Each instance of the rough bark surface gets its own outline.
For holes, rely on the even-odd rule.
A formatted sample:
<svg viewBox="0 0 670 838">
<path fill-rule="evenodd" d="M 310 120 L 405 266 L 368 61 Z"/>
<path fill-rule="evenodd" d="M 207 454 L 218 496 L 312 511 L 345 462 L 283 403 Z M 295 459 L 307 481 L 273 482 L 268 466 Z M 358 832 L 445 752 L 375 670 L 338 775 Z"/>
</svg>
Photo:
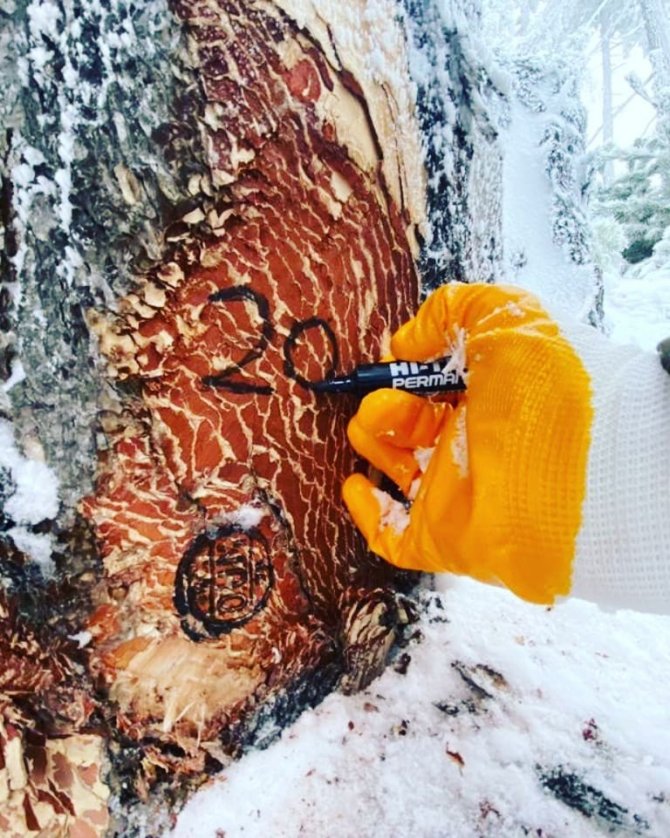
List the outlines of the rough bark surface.
<svg viewBox="0 0 670 838">
<path fill-rule="evenodd" d="M 377 171 L 364 171 L 351 160 L 325 110 L 331 100 L 374 139 L 354 82 L 333 71 L 313 43 L 282 13 L 264 5 L 201 2 L 175 6 L 186 26 L 205 99 L 198 118 L 209 171 L 193 189 L 195 205 L 172 228 L 167 256 L 119 303 L 117 316 L 107 320 L 90 317 L 113 376 L 133 382 L 139 395 L 127 405 L 136 421 L 111 428 L 112 447 L 103 463 L 96 493 L 83 503 L 84 516 L 93 523 L 102 548 L 105 576 L 100 603 L 89 624 L 95 636 L 91 662 L 118 707 L 118 724 L 133 740 L 160 743 L 181 749 L 170 765 L 174 772 L 203 771 L 206 757 L 222 759 L 219 735 L 245 718 L 253 726 L 254 708 L 273 694 L 307 679 L 315 696 L 330 688 L 342 672 L 353 684 L 368 681 L 384 661 L 395 620 L 390 569 L 371 557 L 342 508 L 338 487 L 356 463 L 345 437 L 353 403 L 315 397 L 310 384 L 381 353 L 383 337 L 409 315 L 418 298 L 418 285 L 402 219 Z"/>
</svg>

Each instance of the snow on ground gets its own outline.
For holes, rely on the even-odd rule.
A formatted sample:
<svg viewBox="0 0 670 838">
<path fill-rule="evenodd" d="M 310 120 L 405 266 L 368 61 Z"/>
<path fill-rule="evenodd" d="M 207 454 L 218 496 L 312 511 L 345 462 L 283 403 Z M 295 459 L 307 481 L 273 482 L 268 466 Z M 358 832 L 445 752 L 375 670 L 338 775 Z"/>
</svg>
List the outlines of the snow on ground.
<svg viewBox="0 0 670 838">
<path fill-rule="evenodd" d="M 653 269 L 651 265 L 649 270 L 630 270 L 624 277 L 606 276 L 605 315 L 610 337 L 615 341 L 623 344 L 632 343 L 652 351 L 661 340 L 670 336 L 670 267 Z"/>
<path fill-rule="evenodd" d="M 611 832 L 670 835 L 670 731 L 667 686 L 670 682 L 670 618 L 624 612 L 608 613 L 576 599 L 551 609 L 521 603 L 506 592 L 465 580 L 443 579 L 443 592 L 423 592 L 425 611 L 407 648 L 398 651 L 397 663 L 360 695 L 331 695 L 316 709 L 306 713 L 269 749 L 248 754 L 193 798 L 180 816 L 173 838 L 256 836 L 287 838 L 301 835 L 334 838 L 410 836 L 588 836 Z"/>
<path fill-rule="evenodd" d="M 553 117 L 544 113 L 534 113 L 520 103 L 513 100 L 510 112 L 510 124 L 500 137 L 503 144 L 503 202 L 502 227 L 507 281 L 523 287 L 537 295 L 554 310 L 564 311 L 580 317 L 587 315 L 592 302 L 593 267 L 575 265 L 560 246 L 553 241 L 550 220 L 552 211 L 552 195 L 546 171 L 546 155 L 541 152 L 540 146 L 548 121 Z"/>
</svg>

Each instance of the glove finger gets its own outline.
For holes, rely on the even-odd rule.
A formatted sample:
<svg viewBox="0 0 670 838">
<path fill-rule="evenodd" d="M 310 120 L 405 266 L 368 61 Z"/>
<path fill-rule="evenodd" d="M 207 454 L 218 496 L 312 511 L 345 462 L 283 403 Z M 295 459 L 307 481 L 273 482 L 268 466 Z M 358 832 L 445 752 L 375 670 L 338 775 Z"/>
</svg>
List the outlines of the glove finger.
<svg viewBox="0 0 670 838">
<path fill-rule="evenodd" d="M 429 448 L 433 446 L 442 426 L 444 415 L 452 408 L 446 404 L 434 403 L 402 391 L 380 390 L 365 396 L 356 415 L 348 425 L 348 438 L 354 449 L 397 484 L 406 495 L 413 481 L 421 471 L 420 463 L 414 453 L 415 449 Z"/>
<path fill-rule="evenodd" d="M 410 450 L 397 447 L 389 443 L 369 432 L 361 425 L 356 416 L 350 422 L 347 429 L 347 434 L 352 447 L 375 467 L 384 473 L 388 477 L 406 494 L 419 471 L 419 467 Z"/>
<path fill-rule="evenodd" d="M 407 511 L 403 505 L 375 487 L 366 477 L 360 474 L 353 474 L 346 479 L 342 490 L 345 503 L 354 521 L 366 540 L 370 550 L 395 566 L 405 569 L 431 571 L 437 569 L 436 562 L 423 555 L 414 531 L 416 524 L 411 513 Z"/>
<path fill-rule="evenodd" d="M 466 403 L 461 403 L 454 410 L 449 406 L 440 430 L 439 440 L 428 462 L 409 512 L 402 505 L 374 486 L 367 478 L 360 474 L 349 476 L 343 487 L 343 497 L 354 521 L 364 536 L 371 550 L 398 567 L 434 572 L 448 570 L 459 573 L 473 571 L 466 557 L 461 555 L 461 534 L 466 528 L 471 514 L 473 493 L 469 462 L 466 420 Z M 387 444 L 389 458 L 403 451 Z"/>
<path fill-rule="evenodd" d="M 345 480 L 342 490 L 343 499 L 356 525 L 361 532 L 372 551 L 391 563 L 395 563 L 393 558 L 402 554 L 402 545 L 403 534 L 407 521 L 407 513 L 403 506 L 384 492 L 378 489 L 362 474 L 352 474 Z"/>
<path fill-rule="evenodd" d="M 557 329 L 535 297 L 521 289 L 497 285 L 452 283 L 437 289 L 420 307 L 415 317 L 400 327 L 391 339 L 391 350 L 397 358 L 409 360 L 427 360 L 454 352 L 464 339 L 463 330 L 469 337 L 501 329 L 517 329 L 531 327 L 544 334 L 555 334 Z"/>
<path fill-rule="evenodd" d="M 445 411 L 451 410 L 450 405 L 442 402 L 435 402 L 402 390 L 380 389 L 367 395 L 361 402 L 356 417 L 363 428 L 369 433 L 399 448 L 413 449 L 432 446 L 444 420 Z"/>
</svg>

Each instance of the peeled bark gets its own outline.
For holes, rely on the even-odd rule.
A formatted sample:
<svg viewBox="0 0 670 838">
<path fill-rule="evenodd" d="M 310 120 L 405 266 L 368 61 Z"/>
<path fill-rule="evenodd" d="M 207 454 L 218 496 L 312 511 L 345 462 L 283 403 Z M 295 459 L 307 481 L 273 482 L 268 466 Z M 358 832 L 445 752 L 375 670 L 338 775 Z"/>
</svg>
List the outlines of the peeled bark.
<svg viewBox="0 0 670 838">
<path fill-rule="evenodd" d="M 110 318 L 88 313 L 113 377 L 132 382 L 138 395 L 128 403 L 129 417 L 109 431 L 110 449 L 101 465 L 96 492 L 81 507 L 100 541 L 105 573 L 88 627 L 94 637 L 90 666 L 108 692 L 120 731 L 146 745 L 143 758 L 182 773 L 203 772 L 207 758 L 223 761 L 222 731 L 232 740 L 251 731 L 260 704 L 307 681 L 315 698 L 342 677 L 354 684 L 366 683 L 381 669 L 397 623 L 392 570 L 371 556 L 342 508 L 339 486 L 356 465 L 345 432 L 354 404 L 315 396 L 309 384 L 381 354 L 383 339 L 409 315 L 418 302 L 418 284 L 407 234 L 408 211 L 394 201 L 383 174 L 375 129 L 352 77 L 330 64 L 316 43 L 279 10 L 264 3 L 177 3 L 204 94 L 197 120 L 208 169 L 193 188 L 193 201 L 168 238 L 173 240 L 163 261 L 146 273 Z M 350 153 L 338 134 L 354 130 L 359 153 Z M 177 744 L 177 759 L 165 754 Z"/>
<path fill-rule="evenodd" d="M 19 838 L 37 831 L 51 835 L 74 834 L 88 836 L 103 833 L 110 822 L 107 807 L 108 790 L 101 777 L 104 754 L 104 739 L 90 722 L 96 704 L 80 685 L 81 676 L 77 674 L 76 652 L 65 643 L 36 633 L 20 617 L 4 596 L 0 594 L 0 658 L 2 665 L 0 676 L 0 829 L 3 836 Z"/>
</svg>

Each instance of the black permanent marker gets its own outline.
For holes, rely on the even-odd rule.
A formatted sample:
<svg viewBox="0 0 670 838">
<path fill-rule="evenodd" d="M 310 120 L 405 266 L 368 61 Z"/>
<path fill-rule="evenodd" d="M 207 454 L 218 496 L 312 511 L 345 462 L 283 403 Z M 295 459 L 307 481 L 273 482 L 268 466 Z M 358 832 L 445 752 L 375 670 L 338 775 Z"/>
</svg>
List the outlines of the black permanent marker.
<svg viewBox="0 0 670 838">
<path fill-rule="evenodd" d="M 392 362 L 360 365 L 349 375 L 335 377 L 311 384 L 311 389 L 318 393 L 355 393 L 361 395 L 382 388 L 401 389 L 419 394 L 426 394 L 465 390 L 466 386 L 462 375 L 453 369 L 444 372 L 450 358 L 447 357 L 425 363 L 397 360 Z"/>
</svg>

